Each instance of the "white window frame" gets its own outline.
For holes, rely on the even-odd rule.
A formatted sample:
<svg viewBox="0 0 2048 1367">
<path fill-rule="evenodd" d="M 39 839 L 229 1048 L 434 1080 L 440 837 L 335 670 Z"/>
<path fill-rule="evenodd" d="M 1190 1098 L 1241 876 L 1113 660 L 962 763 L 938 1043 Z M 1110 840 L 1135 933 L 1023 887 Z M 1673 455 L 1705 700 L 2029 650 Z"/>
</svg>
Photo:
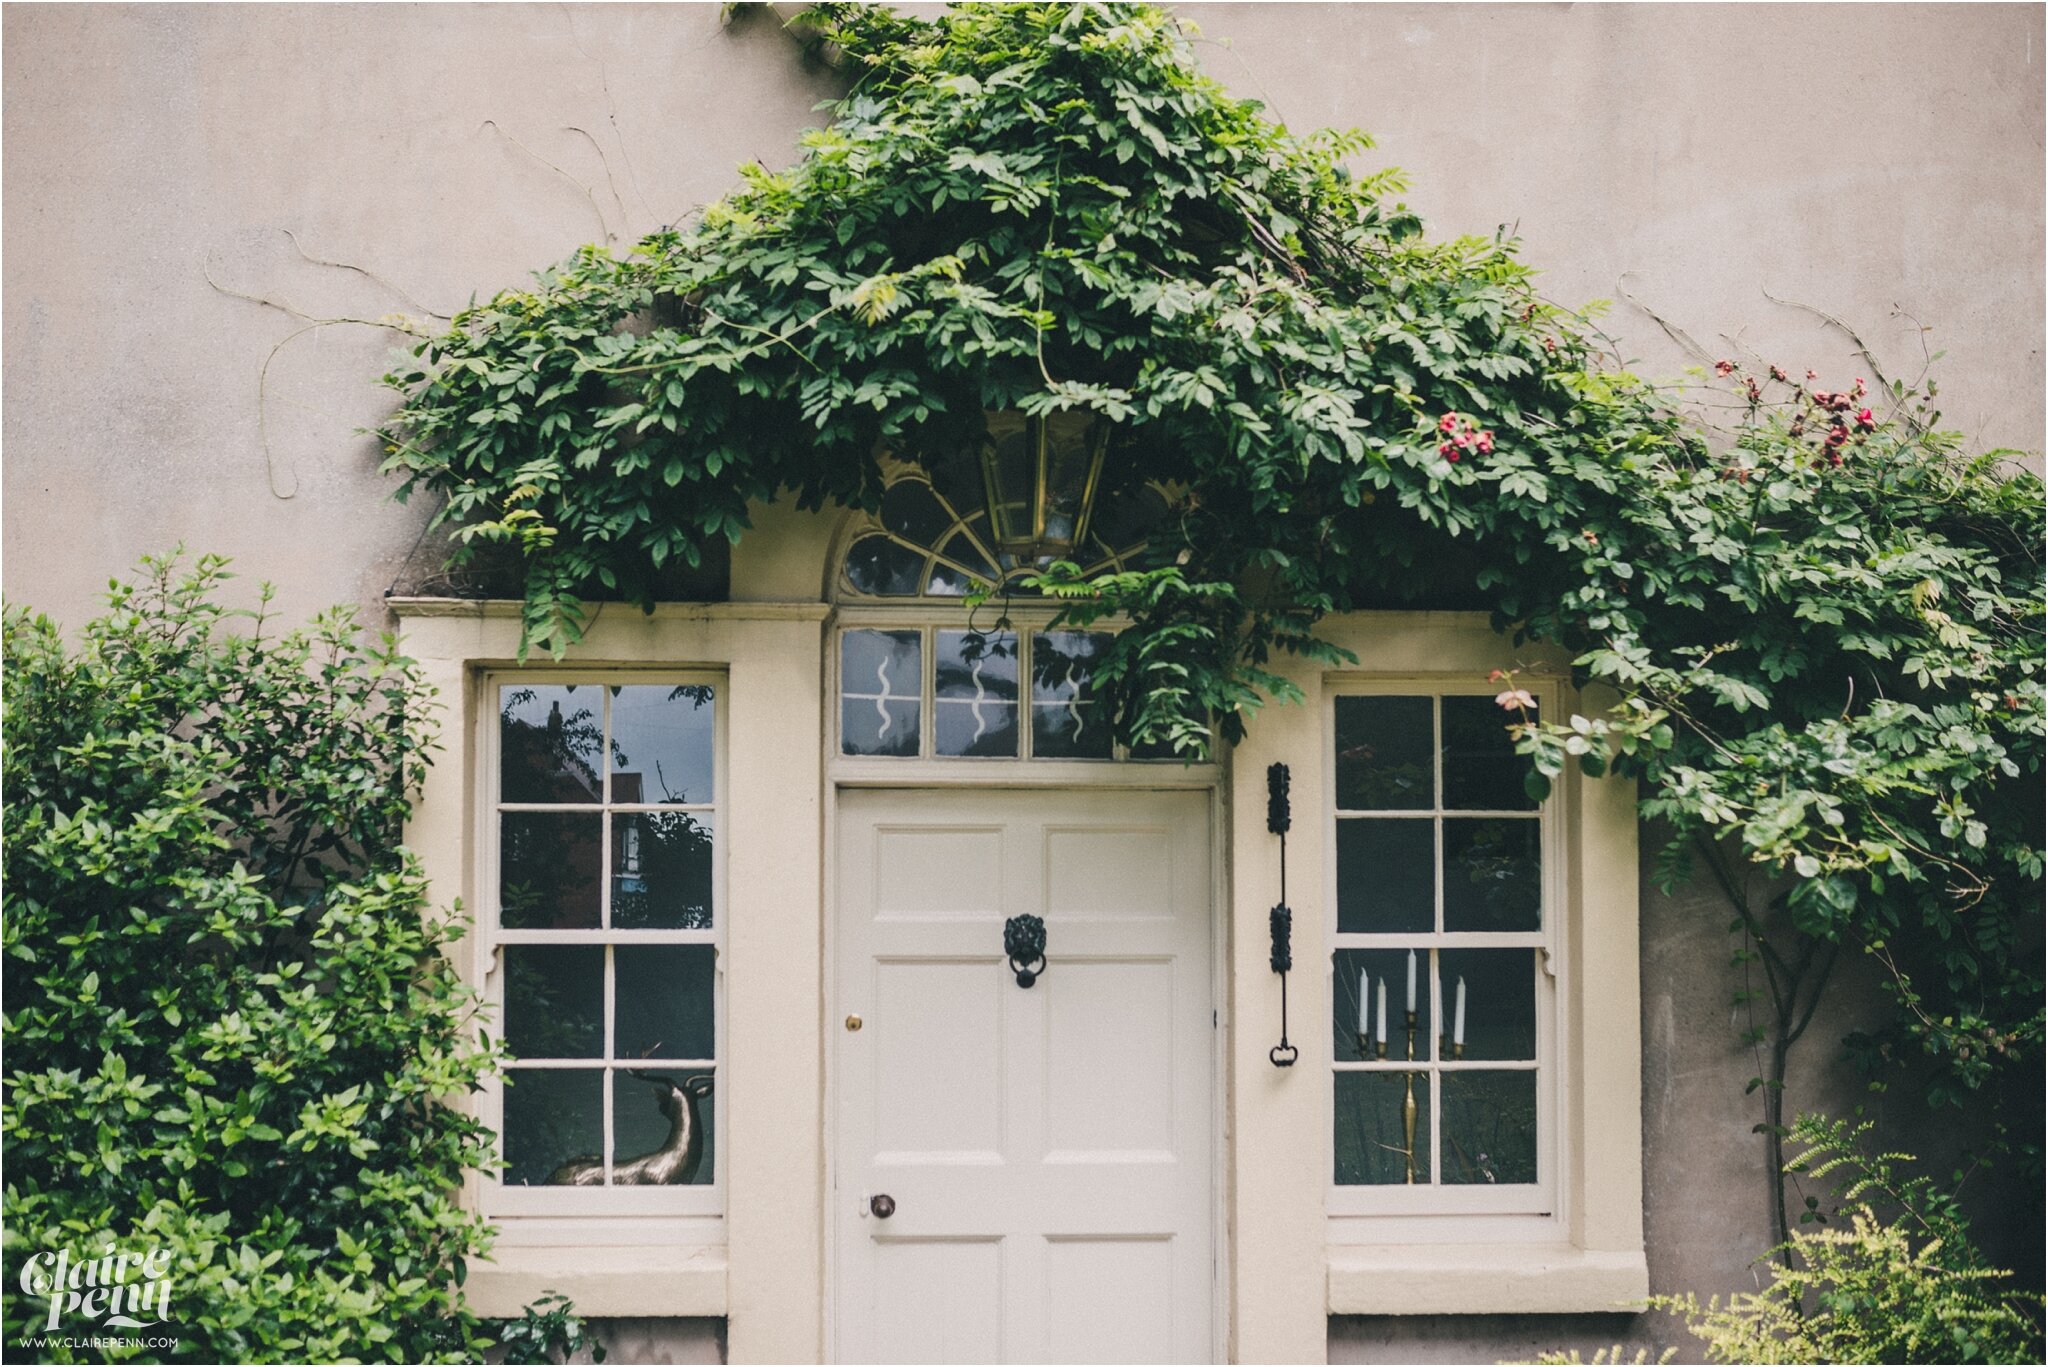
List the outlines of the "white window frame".
<svg viewBox="0 0 2048 1367">
<path fill-rule="evenodd" d="M 727 678 L 719 671 L 648 668 L 566 670 L 541 667 L 485 671 L 480 678 L 475 744 L 480 763 L 477 779 L 477 971 L 500 1039 L 505 1025 L 503 947 L 510 944 L 591 946 L 701 944 L 713 947 L 714 1106 L 712 1182 L 687 1186 L 552 1187 L 508 1186 L 490 1172 L 479 1182 L 479 1209 L 488 1218 L 696 1219 L 665 1232 L 678 1236 L 704 1233 L 703 1221 L 715 1222 L 725 1209 L 727 1107 L 717 1103 L 726 1080 L 725 961 L 726 906 Z M 676 810 L 709 817 L 713 831 L 712 926 L 709 930 L 507 930 L 498 925 L 500 814 L 506 810 L 562 810 L 560 804 L 501 804 L 500 689 L 506 686 L 591 686 L 605 700 L 604 743 L 609 754 L 611 686 L 700 684 L 714 687 L 713 796 L 708 804 L 612 804 L 608 790 L 588 809 L 601 820 L 600 876 L 608 886 L 614 812 Z M 609 1046 L 614 1020 L 615 976 L 607 972 L 604 1002 L 605 1057 L 510 1067 L 615 1068 Z M 494 1074 L 479 1095 L 479 1116 L 503 1142 L 504 1079 Z M 612 1143 L 613 1107 L 603 1107 L 604 1145 Z M 608 903 L 611 889 L 605 885 L 599 895 Z"/>
<path fill-rule="evenodd" d="M 1526 809 L 1508 812 L 1444 808 L 1442 798 L 1442 697 L 1492 696 L 1498 689 L 1465 676 L 1418 676 L 1332 682 L 1322 700 L 1323 789 L 1317 811 L 1325 830 L 1323 947 L 1318 966 L 1333 976 L 1335 952 L 1348 949 L 1402 950 L 1512 948 L 1539 950 L 1536 979 L 1537 1181 L 1529 1185 L 1336 1184 L 1333 1161 L 1325 1167 L 1326 1203 L 1336 1241 L 1436 1242 L 1455 1237 L 1502 1239 L 1557 1239 L 1562 1141 L 1558 1048 L 1565 956 L 1560 953 L 1566 883 L 1558 790 L 1538 806 L 1542 915 L 1535 932 L 1469 932 L 1359 933 L 1338 930 L 1337 829 L 1342 818 L 1369 813 L 1337 807 L 1335 750 L 1337 699 L 1348 697 L 1423 696 L 1431 701 L 1432 800 L 1430 807 L 1369 814 L 1429 822 L 1437 833 L 1434 924 L 1442 924 L 1442 818 L 1530 817 Z M 1418 985 L 1419 1057 L 1414 1068 L 1390 1049 L 1386 1062 L 1331 1061 L 1323 1102 L 1325 1148 L 1334 1143 L 1336 1075 L 1350 1071 L 1422 1074 L 1427 1089 L 1418 1104 L 1430 1117 L 1431 1146 L 1441 1146 L 1440 1074 L 1444 1070 L 1499 1071 L 1504 1065 L 1489 1061 L 1429 1061 L 1431 991 L 1443 989 L 1426 971 Z M 1521 685 L 1537 698 L 1540 716 L 1558 716 L 1558 690 L 1539 679 Z M 1389 1009 L 1389 1028 L 1400 1045 L 1399 1014 Z"/>
</svg>

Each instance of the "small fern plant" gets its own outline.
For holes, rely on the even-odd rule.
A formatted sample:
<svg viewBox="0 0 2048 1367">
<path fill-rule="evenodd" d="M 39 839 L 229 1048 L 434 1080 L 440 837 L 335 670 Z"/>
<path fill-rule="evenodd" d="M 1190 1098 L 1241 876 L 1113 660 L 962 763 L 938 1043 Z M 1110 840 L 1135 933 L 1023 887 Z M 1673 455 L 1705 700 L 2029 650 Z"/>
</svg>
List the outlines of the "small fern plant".
<svg viewBox="0 0 2048 1367">
<path fill-rule="evenodd" d="M 1818 1178 L 1837 1177 L 1838 1211 L 1830 1218 L 1812 1197 L 1768 1284 L 1762 1291 L 1700 1301 L 1693 1294 L 1651 1298 L 1649 1306 L 1677 1314 L 1706 1346 L 1708 1361 L 1724 1363 L 2010 1363 L 2043 1361 L 2042 1295 L 2011 1286 L 2011 1273 L 1991 1267 L 1968 1237 L 1968 1225 L 1953 1196 L 1926 1176 L 1901 1174 L 1910 1154 L 1865 1152 L 1862 1143 L 1870 1127 L 1806 1115 L 1793 1128 L 1792 1136 L 1805 1150 L 1789 1168 Z"/>
</svg>

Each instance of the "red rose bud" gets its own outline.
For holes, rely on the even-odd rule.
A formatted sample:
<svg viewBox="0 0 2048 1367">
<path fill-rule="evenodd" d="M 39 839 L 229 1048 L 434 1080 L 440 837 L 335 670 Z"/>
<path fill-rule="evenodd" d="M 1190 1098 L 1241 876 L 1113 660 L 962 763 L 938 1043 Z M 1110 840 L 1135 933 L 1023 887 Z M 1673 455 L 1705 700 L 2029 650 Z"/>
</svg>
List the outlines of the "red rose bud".
<svg viewBox="0 0 2048 1367">
<path fill-rule="evenodd" d="M 1875 420 L 1871 408 L 1865 407 L 1857 413 L 1856 420 L 1859 425 L 1867 429 L 1875 428 Z"/>
<path fill-rule="evenodd" d="M 1714 369 L 1717 375 L 1725 378 L 1731 374 L 1736 368 L 1732 361 L 1724 359 L 1716 362 Z"/>
<path fill-rule="evenodd" d="M 1781 383 L 1788 382 L 1788 376 L 1786 371 L 1781 367 L 1777 365 L 1771 365 L 1770 370 L 1771 378 Z"/>
<path fill-rule="evenodd" d="M 1447 413 L 1440 420 L 1438 424 L 1439 430 L 1448 433 L 1454 431 L 1459 423 L 1455 414 Z"/>
</svg>

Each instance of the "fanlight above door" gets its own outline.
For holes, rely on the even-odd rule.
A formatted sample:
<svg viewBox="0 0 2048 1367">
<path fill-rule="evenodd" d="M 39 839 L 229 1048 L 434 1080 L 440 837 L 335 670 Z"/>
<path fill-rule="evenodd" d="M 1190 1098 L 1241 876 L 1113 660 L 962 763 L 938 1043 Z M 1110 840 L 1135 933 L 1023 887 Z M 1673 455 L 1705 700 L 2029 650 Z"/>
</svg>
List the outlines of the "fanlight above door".
<svg viewBox="0 0 2048 1367">
<path fill-rule="evenodd" d="M 988 524 L 984 475 L 978 460 L 966 454 L 930 471 L 909 469 L 888 485 L 880 509 L 858 530 L 842 564 L 839 588 L 843 595 L 859 598 L 964 598 L 976 580 L 1000 584 L 1020 578 L 1050 563 L 1050 557 L 1027 561 L 998 550 Z M 1104 494 L 1095 510 L 1085 540 L 1073 557 L 1086 574 L 1123 569 L 1167 514 L 1167 501 L 1156 487 L 1144 486 Z"/>
</svg>

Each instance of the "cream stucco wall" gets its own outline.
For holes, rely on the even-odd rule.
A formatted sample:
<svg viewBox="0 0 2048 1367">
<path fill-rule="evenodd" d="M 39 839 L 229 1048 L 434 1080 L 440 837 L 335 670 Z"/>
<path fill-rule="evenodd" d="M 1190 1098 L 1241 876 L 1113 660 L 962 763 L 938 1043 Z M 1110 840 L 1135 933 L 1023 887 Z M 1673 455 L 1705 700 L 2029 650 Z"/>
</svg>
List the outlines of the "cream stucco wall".
<svg viewBox="0 0 2048 1367">
<path fill-rule="evenodd" d="M 374 383 L 393 337 L 369 327 L 307 320 L 451 310 L 599 237 L 626 238 L 681 218 L 731 185 L 739 161 L 785 162 L 838 78 L 802 63 L 762 15 L 721 27 L 718 6 L 52 6 L 13 4 L 4 9 L 4 592 L 76 623 L 114 572 L 173 543 L 235 555 L 245 576 L 277 580 L 285 615 L 344 600 L 381 624 L 427 510 L 392 504 L 363 428 L 390 403 Z M 1516 224 L 1555 299 L 1616 298 L 1609 324 L 1626 354 L 1657 375 L 1693 360 L 1663 329 L 1839 377 L 1864 371 L 1836 317 L 1860 334 L 1888 374 L 1914 375 L 1925 347 L 1949 352 L 1938 369 L 1949 417 L 1984 445 L 2043 445 L 2043 12 L 2036 6 L 1191 6 L 1208 70 L 1297 125 L 1362 124 L 1417 181 L 1410 199 L 1444 233 Z M 1766 1238 L 1744 1055 L 1729 1023 L 1724 916 L 1700 888 L 1668 897 L 1641 896 L 1642 1201 L 1653 1289 L 1740 1287 Z M 1415 1317 L 1332 1320 L 1328 1350 L 1338 1359 L 1509 1356 L 1575 1334 L 1585 1344 L 1659 1332 L 1634 1323 Z M 1854 975 L 1794 1066 L 1794 1104 L 1852 1103 L 1829 1046 L 1864 1010 Z M 769 552 L 767 537 L 734 553 L 737 597 L 815 601 L 824 563 Z M 785 1257 L 799 1281 L 822 1275 L 782 1240 L 786 1212 L 730 1231 L 734 1257 Z M 737 1327 L 749 1290 L 734 1282 L 735 1354 L 804 1354 L 817 1329 L 802 1318 L 758 1341 Z M 1310 709 L 1279 709 L 1261 721 L 1257 746 L 1296 745 L 1316 723 Z M 1302 1232 L 1245 1227 L 1242 1234 L 1309 1268 Z M 1310 1353 L 1314 1330 L 1275 1321 L 1260 1353 Z M 790 707 L 815 704 L 816 673 L 763 685 Z M 1255 1124 L 1273 1079 L 1252 1069 L 1235 1104 Z M 1309 1181 L 1281 1173 L 1261 1198 L 1297 1200 Z M 647 1341 L 712 1353 L 712 1329 Z M 1874 1101 L 1910 1133 L 1915 1103 Z M 1257 1338 L 1264 1309 L 1244 1304 L 1237 1331 Z M 805 1162 L 800 1135 L 776 1165 Z"/>
</svg>

